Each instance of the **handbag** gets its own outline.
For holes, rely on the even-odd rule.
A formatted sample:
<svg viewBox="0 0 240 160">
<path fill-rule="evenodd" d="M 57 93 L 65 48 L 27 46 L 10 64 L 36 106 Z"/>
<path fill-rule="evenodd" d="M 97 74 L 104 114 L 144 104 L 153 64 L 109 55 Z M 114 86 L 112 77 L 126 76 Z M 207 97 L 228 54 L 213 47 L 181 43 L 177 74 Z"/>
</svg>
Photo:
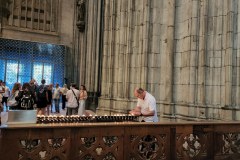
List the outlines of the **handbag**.
<svg viewBox="0 0 240 160">
<path fill-rule="evenodd" d="M 15 96 L 17 92 L 17 90 L 14 94 L 13 93 L 9 99 L 8 97 L 7 106 L 17 106 L 18 105 L 18 101 L 15 100 L 15 97 L 17 96 Z"/>
</svg>

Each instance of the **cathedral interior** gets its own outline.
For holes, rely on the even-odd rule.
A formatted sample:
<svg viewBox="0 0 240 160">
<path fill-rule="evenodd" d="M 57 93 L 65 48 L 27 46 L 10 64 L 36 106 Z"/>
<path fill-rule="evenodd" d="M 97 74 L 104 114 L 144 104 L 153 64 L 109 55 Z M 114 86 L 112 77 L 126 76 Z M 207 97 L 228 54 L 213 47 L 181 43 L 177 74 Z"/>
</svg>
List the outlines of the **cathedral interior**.
<svg viewBox="0 0 240 160">
<path fill-rule="evenodd" d="M 160 126 L 160 132 L 165 134 L 157 134 L 152 125 L 151 131 L 141 128 L 141 136 L 136 136 L 137 132 L 126 126 L 114 126 L 116 130 L 109 129 L 104 138 L 105 145 L 110 137 L 111 141 L 129 140 L 129 143 L 117 144 L 119 148 L 114 148 L 100 158 L 122 159 L 193 159 L 201 154 L 202 159 L 216 159 L 239 158 L 239 150 L 240 130 L 236 130 L 240 116 L 240 47 L 240 24 L 240 6 L 240 1 L 230 0 L 129 0 L 0 0 L 0 79 L 5 80 L 10 88 L 17 81 L 22 83 L 34 78 L 39 82 L 44 77 L 48 83 L 70 84 L 75 83 L 79 85 L 84 84 L 88 91 L 89 96 L 86 107 L 100 115 L 126 114 L 137 104 L 133 92 L 136 87 L 142 87 L 156 98 L 158 118 L 165 119 L 180 121 L 179 126 L 174 129 L 169 126 Z M 147 153 L 143 151 L 142 145 L 135 146 L 135 139 L 139 142 L 150 141 L 154 144 L 153 151 Z M 90 140 L 93 144 L 99 140 L 89 137 L 85 139 L 89 132 L 85 131 L 83 137 L 78 137 L 85 146 Z M 211 144 L 222 138 L 225 143 L 215 147 L 203 145 L 209 140 Z M 132 146 L 134 151 L 138 150 L 139 155 L 128 151 L 121 155 L 117 154 L 127 146 Z M 203 122 L 203 126 L 194 128 L 193 125 L 188 126 L 188 121 Z M 194 141 L 194 149 L 184 154 L 191 143 L 186 141 L 186 137 Z M 105 150 L 98 142 L 95 158 Z M 207 121 L 220 121 L 222 126 L 209 125 Z M 230 121 L 228 130 L 232 135 L 226 136 L 224 126 Z M 67 143 L 67 147 L 72 143 L 62 137 L 60 144 Z M 78 152 L 85 153 L 86 149 L 74 143 L 78 148 Z M 120 136 L 123 131 L 130 134 L 131 138 Z M 75 135 L 74 140 L 78 139 L 75 130 L 66 131 Z M 225 153 L 219 151 L 220 146 L 226 147 Z M 171 149 L 171 145 L 167 144 L 168 140 L 177 147 Z M 162 149 L 160 154 L 155 155 L 155 150 Z M 109 134 L 110 130 L 116 135 L 116 138 Z M 85 154 L 78 157 L 92 158 Z M 171 155 L 171 150 L 179 154 Z M 155 144 L 156 139 L 162 143 Z M 67 133 L 60 132 L 67 137 Z M 186 135 L 181 134 L 187 130 Z M 25 156 L 21 151 L 21 156 Z"/>
<path fill-rule="evenodd" d="M 238 2 L 232 1 L 228 4 L 223 1 L 209 2 L 188 0 L 189 1 L 162 0 L 118 1 L 102 0 L 98 1 L 90 0 L 46 0 L 42 1 L 34 0 L 1 0 L 0 15 L 0 65 L 3 71 L 0 75 L 0 79 L 5 80 L 11 88 L 15 81 L 23 82 L 28 81 L 33 77 L 39 81 L 45 77 L 48 82 L 63 84 L 77 83 L 78 85 L 83 84 L 87 87 L 89 94 L 88 107 L 100 114 L 106 114 L 125 113 L 135 106 L 135 99 L 133 95 L 134 88 L 141 87 L 154 95 L 157 102 L 158 116 L 163 117 L 182 119 L 214 119 L 239 120 L 240 88 L 240 68 L 238 38 L 238 30 L 239 10 L 235 7 Z M 14 68 L 18 68 L 17 72 Z"/>
</svg>

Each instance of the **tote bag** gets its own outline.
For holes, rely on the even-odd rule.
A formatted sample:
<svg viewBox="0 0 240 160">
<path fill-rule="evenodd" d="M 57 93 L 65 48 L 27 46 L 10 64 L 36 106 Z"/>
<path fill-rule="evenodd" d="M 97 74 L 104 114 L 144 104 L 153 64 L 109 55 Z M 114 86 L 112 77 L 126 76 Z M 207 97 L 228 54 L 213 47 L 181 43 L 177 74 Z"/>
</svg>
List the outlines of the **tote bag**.
<svg viewBox="0 0 240 160">
<path fill-rule="evenodd" d="M 17 97 L 18 91 L 15 92 L 15 93 L 10 96 L 10 98 L 8 98 L 7 105 L 10 106 L 17 106 L 18 104 L 18 103 L 15 99 L 16 95 Z"/>
</svg>

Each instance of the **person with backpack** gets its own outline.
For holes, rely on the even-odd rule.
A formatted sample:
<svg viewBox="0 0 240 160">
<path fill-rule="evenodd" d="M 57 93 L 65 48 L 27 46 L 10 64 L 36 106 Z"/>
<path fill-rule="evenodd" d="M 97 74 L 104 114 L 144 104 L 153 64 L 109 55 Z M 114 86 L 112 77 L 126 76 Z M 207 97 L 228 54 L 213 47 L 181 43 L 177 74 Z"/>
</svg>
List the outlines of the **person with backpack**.
<svg viewBox="0 0 240 160">
<path fill-rule="evenodd" d="M 48 90 L 46 85 L 45 87 L 45 83 L 46 83 L 45 79 L 42 79 L 41 81 L 41 85 L 38 87 L 37 92 L 37 114 L 40 115 L 45 115 L 47 104 L 48 106 Z"/>
<path fill-rule="evenodd" d="M 16 97 L 15 98 L 17 102 L 18 100 L 18 105 L 12 109 L 16 110 L 33 110 L 33 107 L 36 102 L 36 97 L 34 93 L 34 92 L 31 91 L 29 83 L 24 83 L 22 87 L 22 91 L 21 89 Z"/>
</svg>

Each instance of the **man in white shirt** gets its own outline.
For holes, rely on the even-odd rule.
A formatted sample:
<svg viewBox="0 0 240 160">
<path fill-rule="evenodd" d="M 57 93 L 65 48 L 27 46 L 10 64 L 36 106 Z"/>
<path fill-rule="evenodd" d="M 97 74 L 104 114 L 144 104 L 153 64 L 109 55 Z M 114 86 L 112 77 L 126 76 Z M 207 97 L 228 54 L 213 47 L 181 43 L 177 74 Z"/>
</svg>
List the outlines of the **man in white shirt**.
<svg viewBox="0 0 240 160">
<path fill-rule="evenodd" d="M 134 109 L 129 112 L 130 114 L 138 116 L 142 116 L 143 117 L 142 121 L 147 122 L 158 122 L 157 112 L 156 107 L 156 101 L 154 97 L 149 93 L 141 88 L 136 88 L 134 91 L 134 96 L 138 98 L 137 105 Z"/>
<path fill-rule="evenodd" d="M 79 101 L 78 97 L 79 99 L 80 94 L 79 90 L 76 89 L 76 84 L 72 84 L 71 87 L 71 89 L 67 91 L 66 95 L 67 103 L 67 113 L 65 114 L 70 115 L 77 115 L 78 113 Z"/>
<path fill-rule="evenodd" d="M 10 95 L 10 91 L 9 87 L 7 87 L 5 82 L 2 82 L 2 87 L 3 87 L 5 92 L 3 94 L 2 103 L 3 107 L 5 102 L 6 110 L 8 109 L 7 102 L 8 98 Z"/>
</svg>

